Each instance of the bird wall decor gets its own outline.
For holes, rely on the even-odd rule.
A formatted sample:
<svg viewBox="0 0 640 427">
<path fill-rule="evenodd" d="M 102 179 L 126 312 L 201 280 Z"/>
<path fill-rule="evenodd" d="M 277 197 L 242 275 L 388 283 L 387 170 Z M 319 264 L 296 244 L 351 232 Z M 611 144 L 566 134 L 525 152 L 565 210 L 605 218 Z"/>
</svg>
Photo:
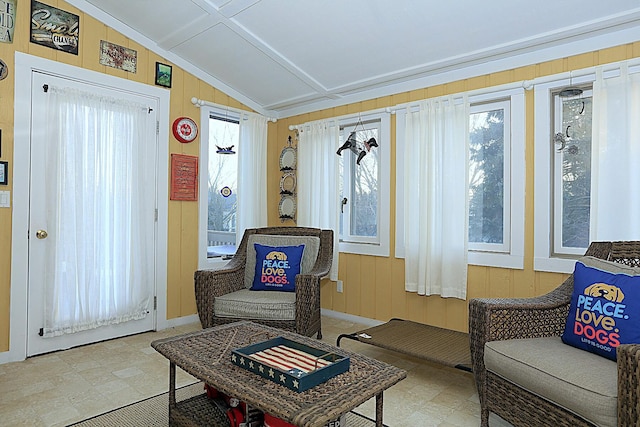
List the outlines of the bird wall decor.
<svg viewBox="0 0 640 427">
<path fill-rule="evenodd" d="M 337 151 L 337 155 L 341 156 L 342 151 L 348 149 L 352 151 L 357 157 L 356 164 L 359 165 L 362 159 L 373 147 L 377 147 L 379 146 L 375 138 L 372 137 L 365 141 L 358 141 L 356 138 L 356 131 L 352 131 L 347 139 L 343 144 Z"/>
</svg>

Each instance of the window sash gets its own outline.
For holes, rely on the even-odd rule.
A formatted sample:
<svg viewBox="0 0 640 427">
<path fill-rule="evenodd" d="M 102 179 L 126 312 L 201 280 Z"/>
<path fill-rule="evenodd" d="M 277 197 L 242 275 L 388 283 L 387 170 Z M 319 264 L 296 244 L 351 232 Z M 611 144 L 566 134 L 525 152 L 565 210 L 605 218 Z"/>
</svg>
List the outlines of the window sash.
<svg viewBox="0 0 640 427">
<path fill-rule="evenodd" d="M 511 129 L 511 108 L 510 101 L 506 100 L 471 105 L 470 110 L 470 115 L 497 110 L 503 110 L 503 171 L 502 178 L 503 182 L 502 237 L 502 243 L 495 243 L 475 242 L 469 241 L 469 250 L 481 252 L 509 253 L 510 249 L 511 233 Z"/>
</svg>

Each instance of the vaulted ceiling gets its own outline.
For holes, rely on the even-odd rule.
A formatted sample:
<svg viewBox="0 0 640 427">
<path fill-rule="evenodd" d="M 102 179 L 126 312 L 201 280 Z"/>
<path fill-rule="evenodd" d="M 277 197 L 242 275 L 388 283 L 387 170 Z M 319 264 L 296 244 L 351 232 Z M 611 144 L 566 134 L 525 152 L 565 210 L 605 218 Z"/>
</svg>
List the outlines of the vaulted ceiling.
<svg viewBox="0 0 640 427">
<path fill-rule="evenodd" d="M 462 0 L 441 2 L 418 0 L 66 0 L 72 4 L 259 112 L 279 118 L 478 75 L 640 40 L 640 0 L 528 0 L 494 0 L 490 1 Z"/>
</svg>

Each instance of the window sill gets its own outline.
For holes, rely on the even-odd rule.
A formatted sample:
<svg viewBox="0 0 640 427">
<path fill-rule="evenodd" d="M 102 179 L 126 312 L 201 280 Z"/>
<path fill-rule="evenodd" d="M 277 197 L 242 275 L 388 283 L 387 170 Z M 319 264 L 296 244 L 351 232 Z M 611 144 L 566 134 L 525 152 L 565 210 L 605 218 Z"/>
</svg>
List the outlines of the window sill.
<svg viewBox="0 0 640 427">
<path fill-rule="evenodd" d="M 468 251 L 468 264 L 481 266 L 512 269 L 524 269 L 524 258 L 525 257 L 511 254 L 495 253 Z"/>
<path fill-rule="evenodd" d="M 534 270 L 537 271 L 557 273 L 564 273 L 569 274 L 573 273 L 575 265 L 577 259 L 563 258 L 534 258 Z"/>
<path fill-rule="evenodd" d="M 349 253 L 354 254 L 374 256 L 387 257 L 389 256 L 389 248 L 387 244 L 387 246 L 371 244 L 354 243 L 344 242 L 339 242 L 339 252 L 344 253 Z"/>
</svg>

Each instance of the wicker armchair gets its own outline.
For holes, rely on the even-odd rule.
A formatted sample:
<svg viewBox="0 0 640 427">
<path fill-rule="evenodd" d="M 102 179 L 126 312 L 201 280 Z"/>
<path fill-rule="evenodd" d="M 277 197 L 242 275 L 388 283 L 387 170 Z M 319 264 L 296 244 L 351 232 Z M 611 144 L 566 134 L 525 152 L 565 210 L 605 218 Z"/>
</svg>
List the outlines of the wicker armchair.
<svg viewBox="0 0 640 427">
<path fill-rule="evenodd" d="M 541 397 L 521 388 L 507 380 L 485 369 L 484 358 L 485 342 L 524 338 L 532 338 L 560 336 L 564 329 L 573 288 L 573 274 L 555 290 L 541 297 L 521 299 L 471 299 L 469 305 L 469 328 L 472 364 L 481 406 L 481 426 L 488 426 L 490 411 L 516 426 L 588 426 L 593 425 L 580 417 Z M 617 403 L 617 426 L 640 426 L 640 344 L 628 344 L 617 347 L 618 392 Z M 590 245 L 585 255 L 591 256 L 632 266 L 640 266 L 640 242 L 595 242 Z"/>
<path fill-rule="evenodd" d="M 215 270 L 197 270 L 194 275 L 197 310 L 203 329 L 240 320 L 247 320 L 295 332 L 307 336 L 315 334 L 321 339 L 320 288 L 320 280 L 328 275 L 332 264 L 333 250 L 333 231 L 301 227 L 268 227 L 246 230 L 234 256 L 223 268 Z M 267 319 L 262 316 L 256 318 L 246 317 L 238 318 L 217 316 L 214 309 L 216 298 L 245 289 L 245 269 L 247 262 L 247 250 L 249 237 L 253 235 L 294 236 L 314 236 L 319 238 L 318 254 L 312 269 L 305 274 L 297 274 L 295 282 L 295 320 Z"/>
</svg>

